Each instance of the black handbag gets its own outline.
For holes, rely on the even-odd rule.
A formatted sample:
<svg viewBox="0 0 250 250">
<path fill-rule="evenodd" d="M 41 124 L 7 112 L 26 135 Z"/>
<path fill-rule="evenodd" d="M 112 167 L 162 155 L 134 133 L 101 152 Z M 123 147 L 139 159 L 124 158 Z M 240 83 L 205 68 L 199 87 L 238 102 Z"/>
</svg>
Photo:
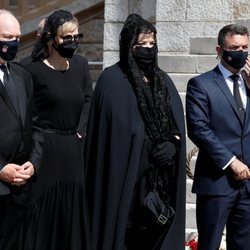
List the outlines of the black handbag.
<svg viewBox="0 0 250 250">
<path fill-rule="evenodd" d="M 173 208 L 170 205 L 163 202 L 157 190 L 157 179 L 158 171 L 157 167 L 154 171 L 153 185 L 151 191 L 149 192 L 144 200 L 144 207 L 147 217 L 149 217 L 149 223 L 151 220 L 151 224 L 160 226 L 164 226 L 168 225 L 172 217 L 174 216 L 175 212 Z"/>
<path fill-rule="evenodd" d="M 157 191 L 155 190 L 150 192 L 149 192 L 144 201 L 144 207 L 150 219 L 153 223 L 153 224 L 157 224 L 159 226 L 166 226 L 175 213 L 174 209 L 169 205 L 167 204 L 165 205 L 161 199 Z"/>
</svg>

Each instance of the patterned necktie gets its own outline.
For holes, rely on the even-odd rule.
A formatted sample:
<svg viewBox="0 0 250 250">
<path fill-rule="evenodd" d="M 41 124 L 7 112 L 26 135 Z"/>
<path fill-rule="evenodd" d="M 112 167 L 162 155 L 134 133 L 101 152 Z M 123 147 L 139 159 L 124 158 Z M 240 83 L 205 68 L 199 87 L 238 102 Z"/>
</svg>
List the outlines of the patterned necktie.
<svg viewBox="0 0 250 250">
<path fill-rule="evenodd" d="M 230 77 L 233 81 L 234 85 L 233 92 L 235 101 L 238 107 L 238 109 L 240 117 L 242 123 L 244 123 L 245 116 L 245 112 L 242 100 L 240 95 L 239 86 L 238 79 L 239 81 L 239 75 L 233 74 L 235 75 L 231 75 Z"/>
<path fill-rule="evenodd" d="M 13 83 L 9 78 L 10 78 L 9 75 L 8 70 L 6 65 L 1 64 L 0 66 L 0 70 L 2 70 L 4 74 L 3 77 L 3 83 L 10 99 L 14 106 L 17 112 L 18 112 L 18 102 L 15 87 Z"/>
</svg>

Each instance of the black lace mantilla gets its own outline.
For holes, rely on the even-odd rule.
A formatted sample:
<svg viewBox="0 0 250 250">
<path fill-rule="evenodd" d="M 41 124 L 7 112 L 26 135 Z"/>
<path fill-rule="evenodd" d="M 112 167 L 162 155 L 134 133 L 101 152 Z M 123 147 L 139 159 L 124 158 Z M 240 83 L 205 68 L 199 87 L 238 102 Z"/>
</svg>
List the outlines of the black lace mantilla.
<svg viewBox="0 0 250 250">
<path fill-rule="evenodd" d="M 120 35 L 120 66 L 129 80 L 134 90 L 137 100 L 140 112 L 145 125 L 145 134 L 149 137 L 151 146 L 149 151 L 149 160 L 150 158 L 150 154 L 156 150 L 158 145 L 164 142 L 172 139 L 174 135 L 178 133 L 171 111 L 171 100 L 168 91 L 165 73 L 158 67 L 157 56 L 147 67 L 146 71 L 138 66 L 133 56 L 133 46 L 137 43 L 137 39 L 140 33 L 154 33 L 156 38 L 156 30 L 153 25 L 136 14 L 130 14 L 126 21 Z M 175 166 L 170 172 L 169 168 L 157 170 L 157 166 L 153 166 L 155 162 L 151 161 L 148 173 L 147 184 L 149 190 L 156 188 L 162 198 L 166 203 L 169 199 L 169 195 L 171 192 L 173 180 L 175 177 Z M 149 81 L 145 81 L 145 74 L 146 76 Z M 156 179 L 156 171 L 158 171 Z"/>
</svg>

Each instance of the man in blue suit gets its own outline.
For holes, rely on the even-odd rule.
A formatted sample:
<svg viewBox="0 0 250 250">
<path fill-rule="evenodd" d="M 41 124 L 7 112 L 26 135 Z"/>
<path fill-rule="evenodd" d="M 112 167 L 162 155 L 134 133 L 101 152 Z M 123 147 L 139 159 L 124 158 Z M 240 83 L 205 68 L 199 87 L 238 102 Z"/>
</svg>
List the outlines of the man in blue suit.
<svg viewBox="0 0 250 250">
<path fill-rule="evenodd" d="M 195 170 L 193 187 L 192 191 L 197 194 L 197 224 L 199 236 L 198 245 L 198 250 L 218 250 L 225 225 L 227 230 L 227 250 L 250 250 L 250 173 L 248 168 L 250 167 L 250 94 L 241 73 L 245 63 L 250 64 L 247 58 L 248 52 L 249 34 L 247 28 L 232 24 L 224 27 L 219 31 L 218 40 L 218 44 L 216 48 L 220 62 L 216 68 L 189 80 L 187 89 L 186 102 L 186 110 L 188 134 L 191 140 L 196 144 L 199 149 Z"/>
</svg>

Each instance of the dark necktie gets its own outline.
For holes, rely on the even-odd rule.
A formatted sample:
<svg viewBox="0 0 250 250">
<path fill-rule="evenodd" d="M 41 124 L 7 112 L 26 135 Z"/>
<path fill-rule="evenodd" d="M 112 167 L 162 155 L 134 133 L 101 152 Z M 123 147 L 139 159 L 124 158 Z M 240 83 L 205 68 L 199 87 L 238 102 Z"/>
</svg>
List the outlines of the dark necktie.
<svg viewBox="0 0 250 250">
<path fill-rule="evenodd" d="M 6 65 L 1 64 L 0 67 L 0 71 L 1 69 L 4 73 L 3 78 L 3 83 L 10 99 L 14 106 L 17 112 L 18 112 L 18 104 L 16 92 L 15 87 L 13 83 L 9 78 L 9 74 Z"/>
<path fill-rule="evenodd" d="M 238 79 L 239 81 L 239 75 L 233 74 L 235 75 L 231 75 L 230 77 L 233 81 L 234 85 L 233 92 L 235 101 L 238 107 L 238 109 L 241 121 L 243 122 L 241 123 L 244 123 L 245 115 L 245 113 L 243 103 L 240 95 L 239 86 Z"/>
</svg>

